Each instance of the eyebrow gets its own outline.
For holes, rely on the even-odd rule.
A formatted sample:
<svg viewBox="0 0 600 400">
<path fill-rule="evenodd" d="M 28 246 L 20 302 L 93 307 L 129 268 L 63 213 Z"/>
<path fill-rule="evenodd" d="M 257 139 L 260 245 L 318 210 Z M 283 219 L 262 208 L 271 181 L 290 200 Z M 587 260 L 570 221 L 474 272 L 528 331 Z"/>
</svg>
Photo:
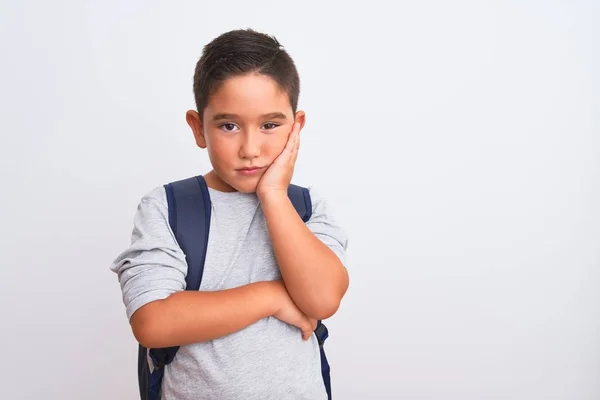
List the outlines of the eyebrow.
<svg viewBox="0 0 600 400">
<path fill-rule="evenodd" d="M 212 120 L 214 121 L 225 120 L 229 120 L 238 118 L 240 117 L 236 114 L 226 113 L 218 113 L 213 116 Z M 278 112 L 271 112 L 273 113 L 268 113 L 260 116 L 261 119 L 275 119 L 286 120 L 287 118 L 284 113 Z"/>
</svg>

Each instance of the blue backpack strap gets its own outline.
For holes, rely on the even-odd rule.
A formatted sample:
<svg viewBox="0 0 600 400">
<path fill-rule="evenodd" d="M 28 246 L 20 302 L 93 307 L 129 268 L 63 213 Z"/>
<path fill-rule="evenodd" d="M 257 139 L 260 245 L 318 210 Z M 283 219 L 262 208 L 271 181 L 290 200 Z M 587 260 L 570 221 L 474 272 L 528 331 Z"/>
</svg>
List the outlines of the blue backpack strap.
<svg viewBox="0 0 600 400">
<path fill-rule="evenodd" d="M 210 228 L 211 204 L 207 184 L 202 176 L 197 176 L 165 185 L 168 206 L 169 224 L 179 245 L 186 256 L 188 267 L 186 278 L 186 290 L 199 290 L 203 273 Z M 138 381 L 142 400 L 159 400 L 160 396 L 162 380 L 165 366 L 172 362 L 179 348 L 178 346 L 158 349 L 147 349 L 140 345 L 138 355 Z M 149 365 L 148 356 L 153 365 Z"/>
<path fill-rule="evenodd" d="M 311 218 L 312 214 L 312 204 L 309 191 L 307 188 L 302 187 L 294 185 L 289 185 L 288 190 L 288 196 L 294 207 L 299 215 L 305 223 Z"/>
<path fill-rule="evenodd" d="M 169 210 L 169 222 L 179 245 L 186 256 L 188 267 L 186 278 L 186 290 L 199 291 L 203 273 L 210 228 L 211 210 L 211 203 L 207 184 L 201 175 L 165 185 Z"/>
<path fill-rule="evenodd" d="M 306 223 L 312 217 L 312 204 L 309 190 L 306 188 L 294 185 L 290 185 L 288 188 L 288 196 L 302 220 Z M 320 352 L 322 376 L 328 397 L 329 400 L 331 399 L 330 367 L 324 349 L 324 344 L 329 335 L 327 327 L 319 320 L 317 322 L 317 326 L 314 332 L 319 344 Z"/>
</svg>

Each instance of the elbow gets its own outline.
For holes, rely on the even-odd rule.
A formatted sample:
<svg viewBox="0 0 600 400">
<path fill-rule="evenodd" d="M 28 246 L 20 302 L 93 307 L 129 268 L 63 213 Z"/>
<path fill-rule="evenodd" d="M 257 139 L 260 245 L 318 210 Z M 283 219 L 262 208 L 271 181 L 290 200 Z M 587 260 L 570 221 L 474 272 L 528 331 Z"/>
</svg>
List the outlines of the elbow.
<svg viewBox="0 0 600 400">
<path fill-rule="evenodd" d="M 335 315 L 340 307 L 342 299 L 347 291 L 349 284 L 348 275 L 344 267 L 344 276 L 338 289 L 323 298 L 319 298 L 310 308 L 306 314 L 312 318 L 319 320 L 325 320 Z"/>
<path fill-rule="evenodd" d="M 341 304 L 342 299 L 347 291 L 349 284 L 348 276 L 344 267 L 344 278 L 338 289 L 336 294 L 329 295 L 325 300 L 319 302 L 316 306 L 314 312 L 314 318 L 320 320 L 328 319 L 334 315 L 338 310 Z"/>
<path fill-rule="evenodd" d="M 133 334 L 137 342 L 145 348 L 160 348 L 164 347 L 164 337 L 163 330 L 159 321 L 161 320 L 157 316 L 156 309 L 157 304 L 151 303 L 141 308 L 133 314 L 130 321 Z"/>
<path fill-rule="evenodd" d="M 311 317 L 318 320 L 324 320 L 329 318 L 333 316 L 338 310 L 340 306 L 341 299 L 331 299 L 326 301 L 322 301 L 310 310 L 307 314 Z"/>
<path fill-rule="evenodd" d="M 165 347 L 161 345 L 162 341 L 157 331 L 153 329 L 150 329 L 146 326 L 143 327 L 133 328 L 133 333 L 136 340 L 140 345 L 148 349 Z"/>
</svg>

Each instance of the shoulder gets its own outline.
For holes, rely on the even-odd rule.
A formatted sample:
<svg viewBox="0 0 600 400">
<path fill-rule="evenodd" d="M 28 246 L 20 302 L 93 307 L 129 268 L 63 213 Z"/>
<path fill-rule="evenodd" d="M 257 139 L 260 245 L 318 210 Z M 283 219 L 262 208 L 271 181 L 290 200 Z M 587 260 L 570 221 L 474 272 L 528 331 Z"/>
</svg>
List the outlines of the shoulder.
<svg viewBox="0 0 600 400">
<path fill-rule="evenodd" d="M 326 191 L 313 185 L 307 187 L 311 198 L 313 214 L 306 225 L 313 233 L 318 238 L 332 250 L 340 259 L 345 266 L 346 264 L 346 252 L 348 245 L 348 236 L 344 228 L 335 215 L 334 207 L 328 202 Z"/>
<path fill-rule="evenodd" d="M 143 194 L 139 200 L 134 218 L 135 231 L 139 234 L 151 234 L 159 238 L 171 240 L 173 236 L 168 220 L 169 212 L 167 199 L 165 190 L 163 186 L 159 186 L 152 189 Z"/>
<path fill-rule="evenodd" d="M 328 201 L 327 196 L 327 192 L 321 188 L 313 185 L 305 187 L 308 191 L 312 205 L 312 210 L 313 214 L 321 214 L 326 213 L 329 217 L 333 218 L 334 210 L 334 206 Z"/>
<path fill-rule="evenodd" d="M 166 192 L 164 186 L 158 186 L 143 194 L 140 201 L 140 204 L 145 204 L 154 203 L 162 206 L 167 207 L 168 203 L 167 202 Z"/>
<path fill-rule="evenodd" d="M 346 231 L 343 227 L 341 222 L 337 218 L 334 205 L 330 203 L 327 198 L 327 191 L 312 185 L 307 187 L 310 195 L 312 206 L 312 215 L 310 219 L 307 223 L 307 227 L 318 237 L 331 247 L 333 247 L 339 252 L 346 249 L 348 241 L 348 237 Z"/>
<path fill-rule="evenodd" d="M 166 192 L 163 186 L 158 186 L 144 193 L 139 200 L 137 207 L 137 217 L 140 218 L 153 215 L 161 215 L 168 216 L 168 205 Z"/>
</svg>

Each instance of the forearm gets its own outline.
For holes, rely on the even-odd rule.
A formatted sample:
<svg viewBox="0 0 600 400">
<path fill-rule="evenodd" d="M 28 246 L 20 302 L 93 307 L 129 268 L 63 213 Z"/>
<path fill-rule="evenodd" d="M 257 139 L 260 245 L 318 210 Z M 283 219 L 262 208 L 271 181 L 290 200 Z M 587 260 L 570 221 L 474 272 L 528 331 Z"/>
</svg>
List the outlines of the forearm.
<svg viewBox="0 0 600 400">
<path fill-rule="evenodd" d="M 277 311 L 277 282 L 259 282 L 232 289 L 210 292 L 189 291 L 177 292 L 165 299 L 147 304 L 134 313 L 131 319 L 132 329 L 137 340 L 147 348 L 158 348 L 183 345 L 207 341 L 222 337 L 238 331 L 262 319 L 272 315 Z"/>
<path fill-rule="evenodd" d="M 311 232 L 300 218 L 286 195 L 279 195 L 261 196 L 261 203 L 277 261 L 289 295 L 305 314 L 316 319 L 325 319 L 334 314 L 337 310 L 348 286 L 348 274 L 337 255 L 322 242 Z"/>
</svg>

